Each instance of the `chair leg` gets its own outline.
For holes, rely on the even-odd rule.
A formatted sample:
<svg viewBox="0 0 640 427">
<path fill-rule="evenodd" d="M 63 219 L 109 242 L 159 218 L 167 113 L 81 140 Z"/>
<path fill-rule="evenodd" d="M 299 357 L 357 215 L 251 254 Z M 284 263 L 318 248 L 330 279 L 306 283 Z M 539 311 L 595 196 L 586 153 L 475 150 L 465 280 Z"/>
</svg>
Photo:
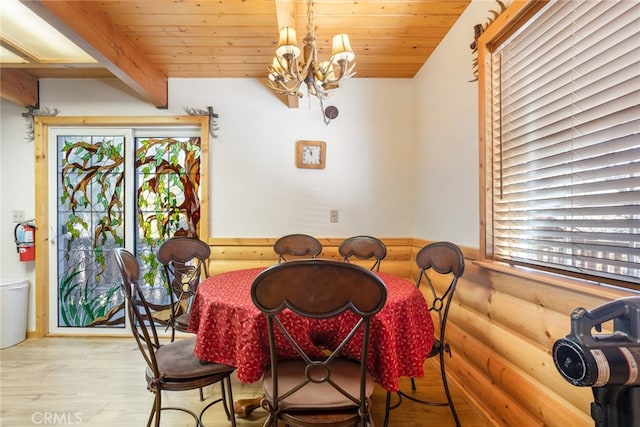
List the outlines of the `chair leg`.
<svg viewBox="0 0 640 427">
<path fill-rule="evenodd" d="M 199 394 L 200 400 L 201 402 L 205 400 L 204 399 L 203 388 L 200 388 L 199 390 Z"/>
<path fill-rule="evenodd" d="M 383 423 L 383 427 L 387 427 L 389 423 L 390 419 L 390 411 L 399 407 L 402 402 L 404 396 L 417 402 L 421 402 L 399 390 L 394 393 L 398 395 L 398 400 L 395 404 L 391 405 L 391 398 L 392 392 L 388 391 L 386 392 L 385 415 L 384 421 Z"/>
<path fill-rule="evenodd" d="M 445 392 L 447 398 L 448 404 L 453 416 L 457 427 L 460 427 L 460 423 L 451 395 L 448 384 L 447 378 L 444 361 L 444 357 L 442 353 L 440 355 L 440 367 L 441 375 Z"/>
<path fill-rule="evenodd" d="M 206 411 L 213 406 L 217 404 L 222 403 L 225 412 L 227 416 L 227 419 L 231 421 L 231 426 L 236 427 L 236 423 L 235 414 L 230 410 L 231 406 L 229 403 L 233 398 L 231 380 L 230 375 L 220 381 L 221 393 L 220 398 L 213 400 L 204 407 L 200 412 L 199 416 L 188 410 L 181 408 L 169 408 L 180 410 L 191 414 L 198 421 L 197 426 L 203 426 L 202 419 Z"/>
<path fill-rule="evenodd" d="M 385 414 L 384 422 L 383 423 L 383 427 L 387 427 L 388 425 L 389 420 L 390 416 L 390 410 L 391 392 L 387 390 L 386 395 Z"/>
<path fill-rule="evenodd" d="M 233 404 L 233 396 L 232 391 L 231 378 L 227 377 L 225 380 L 221 381 L 221 387 L 222 401 L 223 407 L 227 416 L 227 419 L 231 421 L 232 427 L 236 427 L 236 423 L 235 414 L 231 405 Z M 228 395 L 225 391 L 225 382 L 228 393 Z"/>
<path fill-rule="evenodd" d="M 151 411 L 148 419 L 147 426 L 148 427 L 150 427 L 156 411 L 156 405 L 155 398 L 154 396 L 154 401 L 152 405 Z"/>
<path fill-rule="evenodd" d="M 147 427 L 150 427 L 155 417 L 155 427 L 160 427 L 161 401 L 161 391 L 159 390 L 154 393 L 154 400 L 151 412 L 148 420 Z"/>
</svg>

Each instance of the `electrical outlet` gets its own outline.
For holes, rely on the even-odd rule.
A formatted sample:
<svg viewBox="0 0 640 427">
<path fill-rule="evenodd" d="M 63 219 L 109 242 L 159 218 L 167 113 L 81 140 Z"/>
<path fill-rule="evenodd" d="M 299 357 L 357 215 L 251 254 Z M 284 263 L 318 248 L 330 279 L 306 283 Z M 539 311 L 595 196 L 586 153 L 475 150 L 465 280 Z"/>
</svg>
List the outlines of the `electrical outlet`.
<svg viewBox="0 0 640 427">
<path fill-rule="evenodd" d="M 330 222 L 333 223 L 338 223 L 338 210 L 331 210 L 330 213 Z"/>
<path fill-rule="evenodd" d="M 13 222 L 21 222 L 25 220 L 25 214 L 24 210 L 13 210 L 12 212 L 12 216 Z"/>
</svg>

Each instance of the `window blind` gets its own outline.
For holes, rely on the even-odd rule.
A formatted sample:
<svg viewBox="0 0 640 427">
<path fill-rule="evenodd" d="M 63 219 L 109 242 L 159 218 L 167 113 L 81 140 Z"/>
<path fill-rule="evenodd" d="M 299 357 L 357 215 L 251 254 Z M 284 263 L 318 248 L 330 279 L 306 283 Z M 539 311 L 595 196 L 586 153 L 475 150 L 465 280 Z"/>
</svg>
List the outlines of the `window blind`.
<svg viewBox="0 0 640 427">
<path fill-rule="evenodd" d="M 491 198 L 487 242 L 494 259 L 609 281 L 640 284 L 640 3 L 633 1 L 552 1 L 538 12 L 532 19 L 492 52 L 490 58 L 490 126 L 492 171 L 490 175 Z"/>
</svg>

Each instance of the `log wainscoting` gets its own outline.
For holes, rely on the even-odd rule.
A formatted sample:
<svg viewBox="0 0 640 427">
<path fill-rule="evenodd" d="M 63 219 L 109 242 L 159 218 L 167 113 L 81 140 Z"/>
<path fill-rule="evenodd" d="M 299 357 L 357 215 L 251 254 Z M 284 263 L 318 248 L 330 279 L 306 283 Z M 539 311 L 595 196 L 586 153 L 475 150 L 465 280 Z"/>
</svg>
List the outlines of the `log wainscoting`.
<svg viewBox="0 0 640 427">
<path fill-rule="evenodd" d="M 245 268 L 266 267 L 273 265 L 278 262 L 278 257 L 272 248 L 277 238 L 209 238 L 208 242 L 211 248 L 209 271 L 212 274 Z M 381 271 L 403 277 L 410 278 L 412 274 L 411 260 L 415 257 L 413 239 L 407 238 L 383 239 L 387 249 L 387 255 L 382 262 Z M 338 246 L 345 239 L 339 238 L 318 238 L 323 246 L 323 250 L 319 257 L 340 260 L 341 258 L 338 251 Z M 370 262 L 359 262 L 356 259 L 355 264 L 370 265 Z"/>
<path fill-rule="evenodd" d="M 554 366 L 551 351 L 554 342 L 570 333 L 570 313 L 577 307 L 592 308 L 605 302 L 637 293 L 486 262 L 478 261 L 478 250 L 462 247 L 466 261 L 465 274 L 459 282 L 451 310 L 447 332 L 453 355 L 447 364 L 450 376 L 484 414 L 498 426 L 594 426 L 590 413 L 590 404 L 593 400 L 591 388 L 574 387 L 564 380 Z M 208 242 L 212 250 L 209 268 L 211 274 L 238 269 L 274 265 L 278 260 L 272 248 L 276 238 L 210 238 Z M 430 241 L 408 238 L 382 238 L 388 249 L 387 256 L 382 262 L 380 271 L 415 280 L 418 271 L 415 262 L 415 253 Z M 320 258 L 340 259 L 337 248 L 343 238 L 320 238 L 323 248 Z"/>
</svg>

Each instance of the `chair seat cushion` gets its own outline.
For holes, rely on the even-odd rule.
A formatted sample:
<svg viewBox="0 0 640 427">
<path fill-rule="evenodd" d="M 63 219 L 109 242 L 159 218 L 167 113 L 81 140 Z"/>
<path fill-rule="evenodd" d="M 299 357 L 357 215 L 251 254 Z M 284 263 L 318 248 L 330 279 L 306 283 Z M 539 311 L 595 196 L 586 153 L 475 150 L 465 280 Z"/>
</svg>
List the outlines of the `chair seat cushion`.
<svg viewBox="0 0 640 427">
<path fill-rule="evenodd" d="M 284 410 L 307 410 L 353 408 L 357 406 L 354 402 L 335 389 L 332 385 L 326 382 L 319 383 L 315 382 L 310 382 L 279 403 L 279 407 Z M 359 400 L 360 374 L 360 363 L 347 359 L 339 358 L 330 363 L 330 379 L 339 385 L 346 391 Z M 305 379 L 305 371 L 306 365 L 303 360 L 288 360 L 278 363 L 278 383 L 279 395 L 282 396 Z M 264 375 L 263 386 L 266 399 L 272 402 L 273 394 L 273 378 L 269 369 Z M 371 377 L 367 372 L 366 385 L 366 396 L 370 397 L 373 393 L 374 383 Z"/>
<path fill-rule="evenodd" d="M 222 376 L 230 374 L 236 369 L 232 366 L 202 361 L 194 356 L 195 337 L 191 337 L 186 339 L 176 341 L 160 347 L 155 353 L 159 371 L 166 381 L 176 380 L 177 381 L 220 374 Z M 147 369 L 147 376 L 153 379 L 153 374 L 150 369 Z"/>
</svg>

